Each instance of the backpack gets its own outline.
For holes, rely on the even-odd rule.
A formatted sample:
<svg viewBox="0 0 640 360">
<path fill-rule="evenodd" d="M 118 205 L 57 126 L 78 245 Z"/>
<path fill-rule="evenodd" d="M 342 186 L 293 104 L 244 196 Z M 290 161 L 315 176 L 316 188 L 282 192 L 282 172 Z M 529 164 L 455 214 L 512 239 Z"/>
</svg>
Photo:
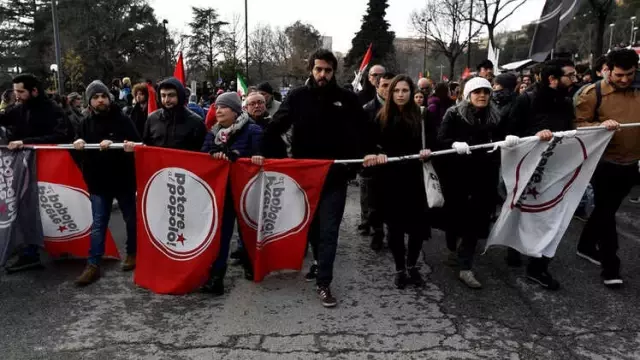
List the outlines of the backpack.
<svg viewBox="0 0 640 360">
<path fill-rule="evenodd" d="M 602 92 L 601 81 L 603 80 L 599 80 L 595 83 L 596 101 L 596 105 L 594 109 L 593 118 L 592 122 L 599 122 L 599 109 L 601 105 L 602 101 Z M 592 84 L 586 84 L 579 89 L 575 94 L 573 100 L 574 108 L 577 104 L 577 99 L 587 87 Z"/>
</svg>

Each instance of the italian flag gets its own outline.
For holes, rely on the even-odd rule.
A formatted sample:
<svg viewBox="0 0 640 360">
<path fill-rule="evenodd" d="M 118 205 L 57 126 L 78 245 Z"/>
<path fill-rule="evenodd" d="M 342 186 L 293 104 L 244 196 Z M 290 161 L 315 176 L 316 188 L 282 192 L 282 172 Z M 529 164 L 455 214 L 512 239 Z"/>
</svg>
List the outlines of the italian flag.
<svg viewBox="0 0 640 360">
<path fill-rule="evenodd" d="M 248 89 L 246 84 L 244 80 L 240 74 L 238 72 L 237 75 L 237 81 L 236 79 L 237 87 L 237 91 L 240 96 L 246 96 L 247 94 Z"/>
</svg>

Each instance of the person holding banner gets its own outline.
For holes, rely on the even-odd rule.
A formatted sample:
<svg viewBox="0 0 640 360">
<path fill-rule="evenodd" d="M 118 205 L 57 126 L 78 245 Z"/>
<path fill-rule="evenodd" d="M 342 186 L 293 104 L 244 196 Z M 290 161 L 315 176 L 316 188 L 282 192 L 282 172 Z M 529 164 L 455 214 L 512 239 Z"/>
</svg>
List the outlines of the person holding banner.
<svg viewBox="0 0 640 360">
<path fill-rule="evenodd" d="M 262 156 L 283 155 L 282 136 L 292 130 L 291 143 L 291 154 L 294 159 L 345 159 L 362 158 L 369 146 L 373 152 L 374 145 L 370 144 L 366 115 L 355 94 L 338 86 L 335 77 L 338 62 L 334 54 L 325 49 L 318 49 L 309 57 L 308 68 L 310 75 L 307 85 L 294 90 L 287 96 L 265 132 L 261 156 L 253 158 L 255 164 L 259 164 L 264 160 Z M 324 307 L 335 307 L 338 303 L 331 291 L 330 286 L 333 279 L 333 269 L 338 243 L 339 230 L 346 204 L 348 180 L 355 178 L 356 170 L 344 164 L 333 164 L 327 175 L 308 237 L 316 261 L 305 278 L 310 281 L 316 280 L 316 290 Z"/>
<path fill-rule="evenodd" d="M 17 104 L 8 111 L 0 114 L 0 125 L 7 128 L 8 138 L 8 149 L 13 150 L 21 148 L 25 145 L 38 144 L 53 144 L 68 143 L 72 141 L 74 131 L 63 110 L 47 98 L 40 80 L 30 74 L 21 74 L 12 79 Z M 44 245 L 42 235 L 33 234 L 33 224 L 21 224 L 26 239 L 33 243 L 27 243 L 22 254 L 14 263 L 6 267 L 7 273 L 11 273 L 42 267 L 37 247 Z"/>
<path fill-rule="evenodd" d="M 561 80 L 564 74 L 561 64 L 556 62 L 549 62 L 541 69 L 541 80 L 516 99 L 515 104 L 508 115 L 507 132 L 520 137 L 536 135 L 543 141 L 550 141 L 553 137 L 552 132 L 573 130 L 574 110 L 570 101 L 565 95 L 567 88 Z M 526 272 L 528 279 L 549 290 L 558 290 L 560 286 L 559 282 L 554 279 L 548 270 L 548 264 L 553 259 L 543 256 L 539 258 L 531 257 Z M 514 248 L 508 248 L 507 263 L 511 266 L 520 266 L 520 254 Z"/>
<path fill-rule="evenodd" d="M 615 215 L 623 200 L 629 193 L 633 186 L 640 184 L 640 175 L 638 171 L 638 162 L 640 158 L 640 128 L 634 127 L 619 132 L 614 135 L 594 173 L 592 180 L 595 196 L 595 207 L 583 230 L 577 249 L 577 255 L 602 267 L 602 276 L 604 285 L 611 288 L 623 286 L 623 280 L 620 274 L 620 260 L 617 255 L 618 243 Z M 607 71 L 605 79 L 590 85 L 581 92 L 576 103 L 576 126 L 604 126 L 611 130 L 619 129 L 620 124 L 632 123 L 636 122 L 640 113 L 640 90 L 633 88 L 640 56 L 632 49 L 613 50 L 607 55 L 606 62 Z"/>
<path fill-rule="evenodd" d="M 422 248 L 423 240 L 429 238 L 430 228 L 425 222 L 427 210 L 427 203 L 424 185 L 422 165 L 416 161 L 405 161 L 385 164 L 373 175 L 380 178 L 381 188 L 386 189 L 381 195 L 381 210 L 389 232 L 389 245 L 394 258 L 396 271 L 394 283 L 398 289 L 404 289 L 409 283 L 419 287 L 425 284 L 417 265 Z M 405 75 L 399 75 L 392 80 L 385 103 L 375 120 L 379 127 L 378 146 L 382 151 L 377 160 L 378 165 L 387 163 L 387 157 L 403 156 L 407 154 L 420 153 L 421 159 L 426 159 L 430 154 L 430 150 L 423 148 L 421 132 L 425 132 L 426 146 L 434 144 L 436 140 L 435 128 L 425 130 L 420 109 L 414 101 L 415 87 L 410 77 Z M 405 248 L 405 234 L 409 234 L 408 248 Z M 402 179 L 402 186 L 397 187 L 398 179 Z M 365 162 L 364 167 L 370 166 L 372 162 Z"/>
<path fill-rule="evenodd" d="M 491 216 L 495 210 L 495 202 L 498 183 L 499 154 L 480 151 L 470 154 L 469 145 L 489 143 L 504 138 L 505 134 L 499 111 L 490 101 L 492 85 L 486 78 L 477 77 L 469 80 L 465 85 L 463 94 L 465 98 L 457 105 L 449 109 L 445 115 L 438 133 L 438 141 L 442 146 L 454 148 L 460 156 L 450 159 L 451 163 L 447 168 L 448 191 L 445 195 L 449 228 L 457 219 L 465 219 L 466 225 L 458 228 L 457 233 L 462 238 L 457 249 L 458 261 L 460 268 L 459 279 L 469 287 L 474 289 L 483 287 L 472 271 L 473 260 L 479 238 L 486 238 L 489 232 Z"/>
<path fill-rule="evenodd" d="M 262 128 L 251 120 L 248 114 L 242 111 L 242 102 L 238 94 L 234 92 L 229 92 L 221 95 L 216 99 L 216 117 L 218 121 L 206 136 L 202 151 L 210 154 L 214 159 L 230 161 L 234 161 L 239 158 L 248 158 L 259 153 L 262 137 Z M 224 294 L 224 278 L 226 273 L 230 244 L 236 221 L 236 213 L 231 192 L 231 183 L 229 182 L 224 204 L 219 255 L 211 267 L 209 279 L 203 287 L 203 291 L 219 296 Z M 245 278 L 253 280 L 252 266 L 245 248 L 241 247 L 241 262 L 245 271 Z"/>
<path fill-rule="evenodd" d="M 119 109 L 106 85 L 97 80 L 88 85 L 85 96 L 89 106 L 89 113 L 82 122 L 77 139 L 73 144 L 76 150 L 84 150 L 86 143 L 100 143 L 100 151 L 87 151 L 82 153 L 80 159 L 83 176 L 89 190 L 93 220 L 90 237 L 91 243 L 87 267 L 74 283 L 78 286 L 86 286 L 98 280 L 100 276 L 100 263 L 105 250 L 105 241 L 114 198 L 118 201 L 125 223 L 127 236 L 126 245 L 127 255 L 122 265 L 122 271 L 132 271 L 136 264 L 136 188 L 134 155 L 118 150 L 107 150 L 112 143 L 139 142 L 140 137 L 132 121 Z"/>
</svg>

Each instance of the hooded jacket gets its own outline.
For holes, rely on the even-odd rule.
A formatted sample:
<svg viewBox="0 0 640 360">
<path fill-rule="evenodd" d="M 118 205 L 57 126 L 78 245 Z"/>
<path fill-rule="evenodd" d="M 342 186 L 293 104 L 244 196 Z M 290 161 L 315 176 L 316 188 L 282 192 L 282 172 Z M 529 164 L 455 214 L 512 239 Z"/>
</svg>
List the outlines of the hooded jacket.
<svg viewBox="0 0 640 360">
<path fill-rule="evenodd" d="M 174 78 L 169 78 L 161 83 L 159 89 L 166 88 L 172 88 L 176 89 L 178 96 L 178 104 L 174 107 L 170 109 L 163 108 L 155 111 L 149 115 L 144 127 L 143 137 L 143 141 L 146 145 L 192 151 L 200 151 L 207 131 L 201 118 L 190 110 L 185 107 L 186 103 L 186 93 L 184 88 L 180 81 Z"/>
<path fill-rule="evenodd" d="M 90 193 L 100 195 L 114 195 L 126 193 L 136 192 L 135 169 L 133 153 L 128 153 L 121 150 L 107 150 L 101 151 L 89 150 L 78 153 L 84 178 Z M 104 140 L 110 140 L 117 144 L 126 141 L 140 141 L 140 137 L 130 119 L 123 114 L 117 104 L 112 103 L 107 113 L 97 113 L 91 110 L 82 122 L 79 130 L 78 137 L 88 143 L 99 143 Z"/>
<path fill-rule="evenodd" d="M 573 122 L 575 118 L 573 107 L 569 99 L 566 98 L 563 93 L 541 84 L 535 84 L 531 89 L 525 92 L 516 99 L 508 116 L 507 132 L 520 137 L 531 136 L 542 130 L 559 131 L 565 131 L 573 129 Z"/>
<path fill-rule="evenodd" d="M 335 78 L 325 86 L 317 87 L 315 80 L 311 77 L 306 86 L 295 89 L 287 96 L 265 131 L 262 149 L 263 153 L 266 157 L 287 157 L 282 145 L 282 135 L 292 129 L 291 146 L 291 154 L 293 158 L 302 159 L 354 159 L 362 158 L 368 150 L 375 148 L 375 143 L 369 135 L 366 115 L 355 94 L 336 85 Z M 333 165 L 327 177 L 326 183 L 346 181 L 356 174 L 344 165 Z"/>
<path fill-rule="evenodd" d="M 73 128 L 70 123 L 62 108 L 46 98 L 42 95 L 37 96 L 39 97 L 32 98 L 24 104 L 18 104 L 4 113 L 0 113 L 0 125 L 7 127 L 8 141 L 23 141 L 24 144 L 59 144 L 70 143 L 73 138 Z"/>
</svg>

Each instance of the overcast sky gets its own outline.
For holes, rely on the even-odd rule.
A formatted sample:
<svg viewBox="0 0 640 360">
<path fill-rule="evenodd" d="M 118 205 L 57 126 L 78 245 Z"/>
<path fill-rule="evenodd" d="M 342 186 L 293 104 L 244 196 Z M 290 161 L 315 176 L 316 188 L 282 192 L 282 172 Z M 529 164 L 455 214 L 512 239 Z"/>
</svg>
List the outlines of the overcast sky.
<svg viewBox="0 0 640 360">
<path fill-rule="evenodd" d="M 248 0 L 249 14 L 249 25 L 250 33 L 257 24 L 269 24 L 275 27 L 284 27 L 298 20 L 312 24 L 323 36 L 333 36 L 333 50 L 345 53 L 349 50 L 353 36 L 360 28 L 362 17 L 366 10 L 368 0 Z M 170 28 L 185 33 L 189 32 L 188 24 L 191 20 L 191 6 L 205 7 L 214 6 L 224 20 L 230 20 L 234 14 L 240 14 L 244 23 L 244 0 L 182 0 L 177 2 L 168 0 L 150 0 L 151 4 L 154 8 L 158 19 L 168 19 Z M 410 22 L 410 14 L 413 10 L 423 8 L 427 0 L 390 0 L 386 18 L 397 37 L 406 37 L 415 36 L 411 29 Z M 527 0 L 525 5 L 518 9 L 514 15 L 505 21 L 504 28 L 509 29 L 518 29 L 523 25 L 538 19 L 545 0 Z"/>
</svg>

